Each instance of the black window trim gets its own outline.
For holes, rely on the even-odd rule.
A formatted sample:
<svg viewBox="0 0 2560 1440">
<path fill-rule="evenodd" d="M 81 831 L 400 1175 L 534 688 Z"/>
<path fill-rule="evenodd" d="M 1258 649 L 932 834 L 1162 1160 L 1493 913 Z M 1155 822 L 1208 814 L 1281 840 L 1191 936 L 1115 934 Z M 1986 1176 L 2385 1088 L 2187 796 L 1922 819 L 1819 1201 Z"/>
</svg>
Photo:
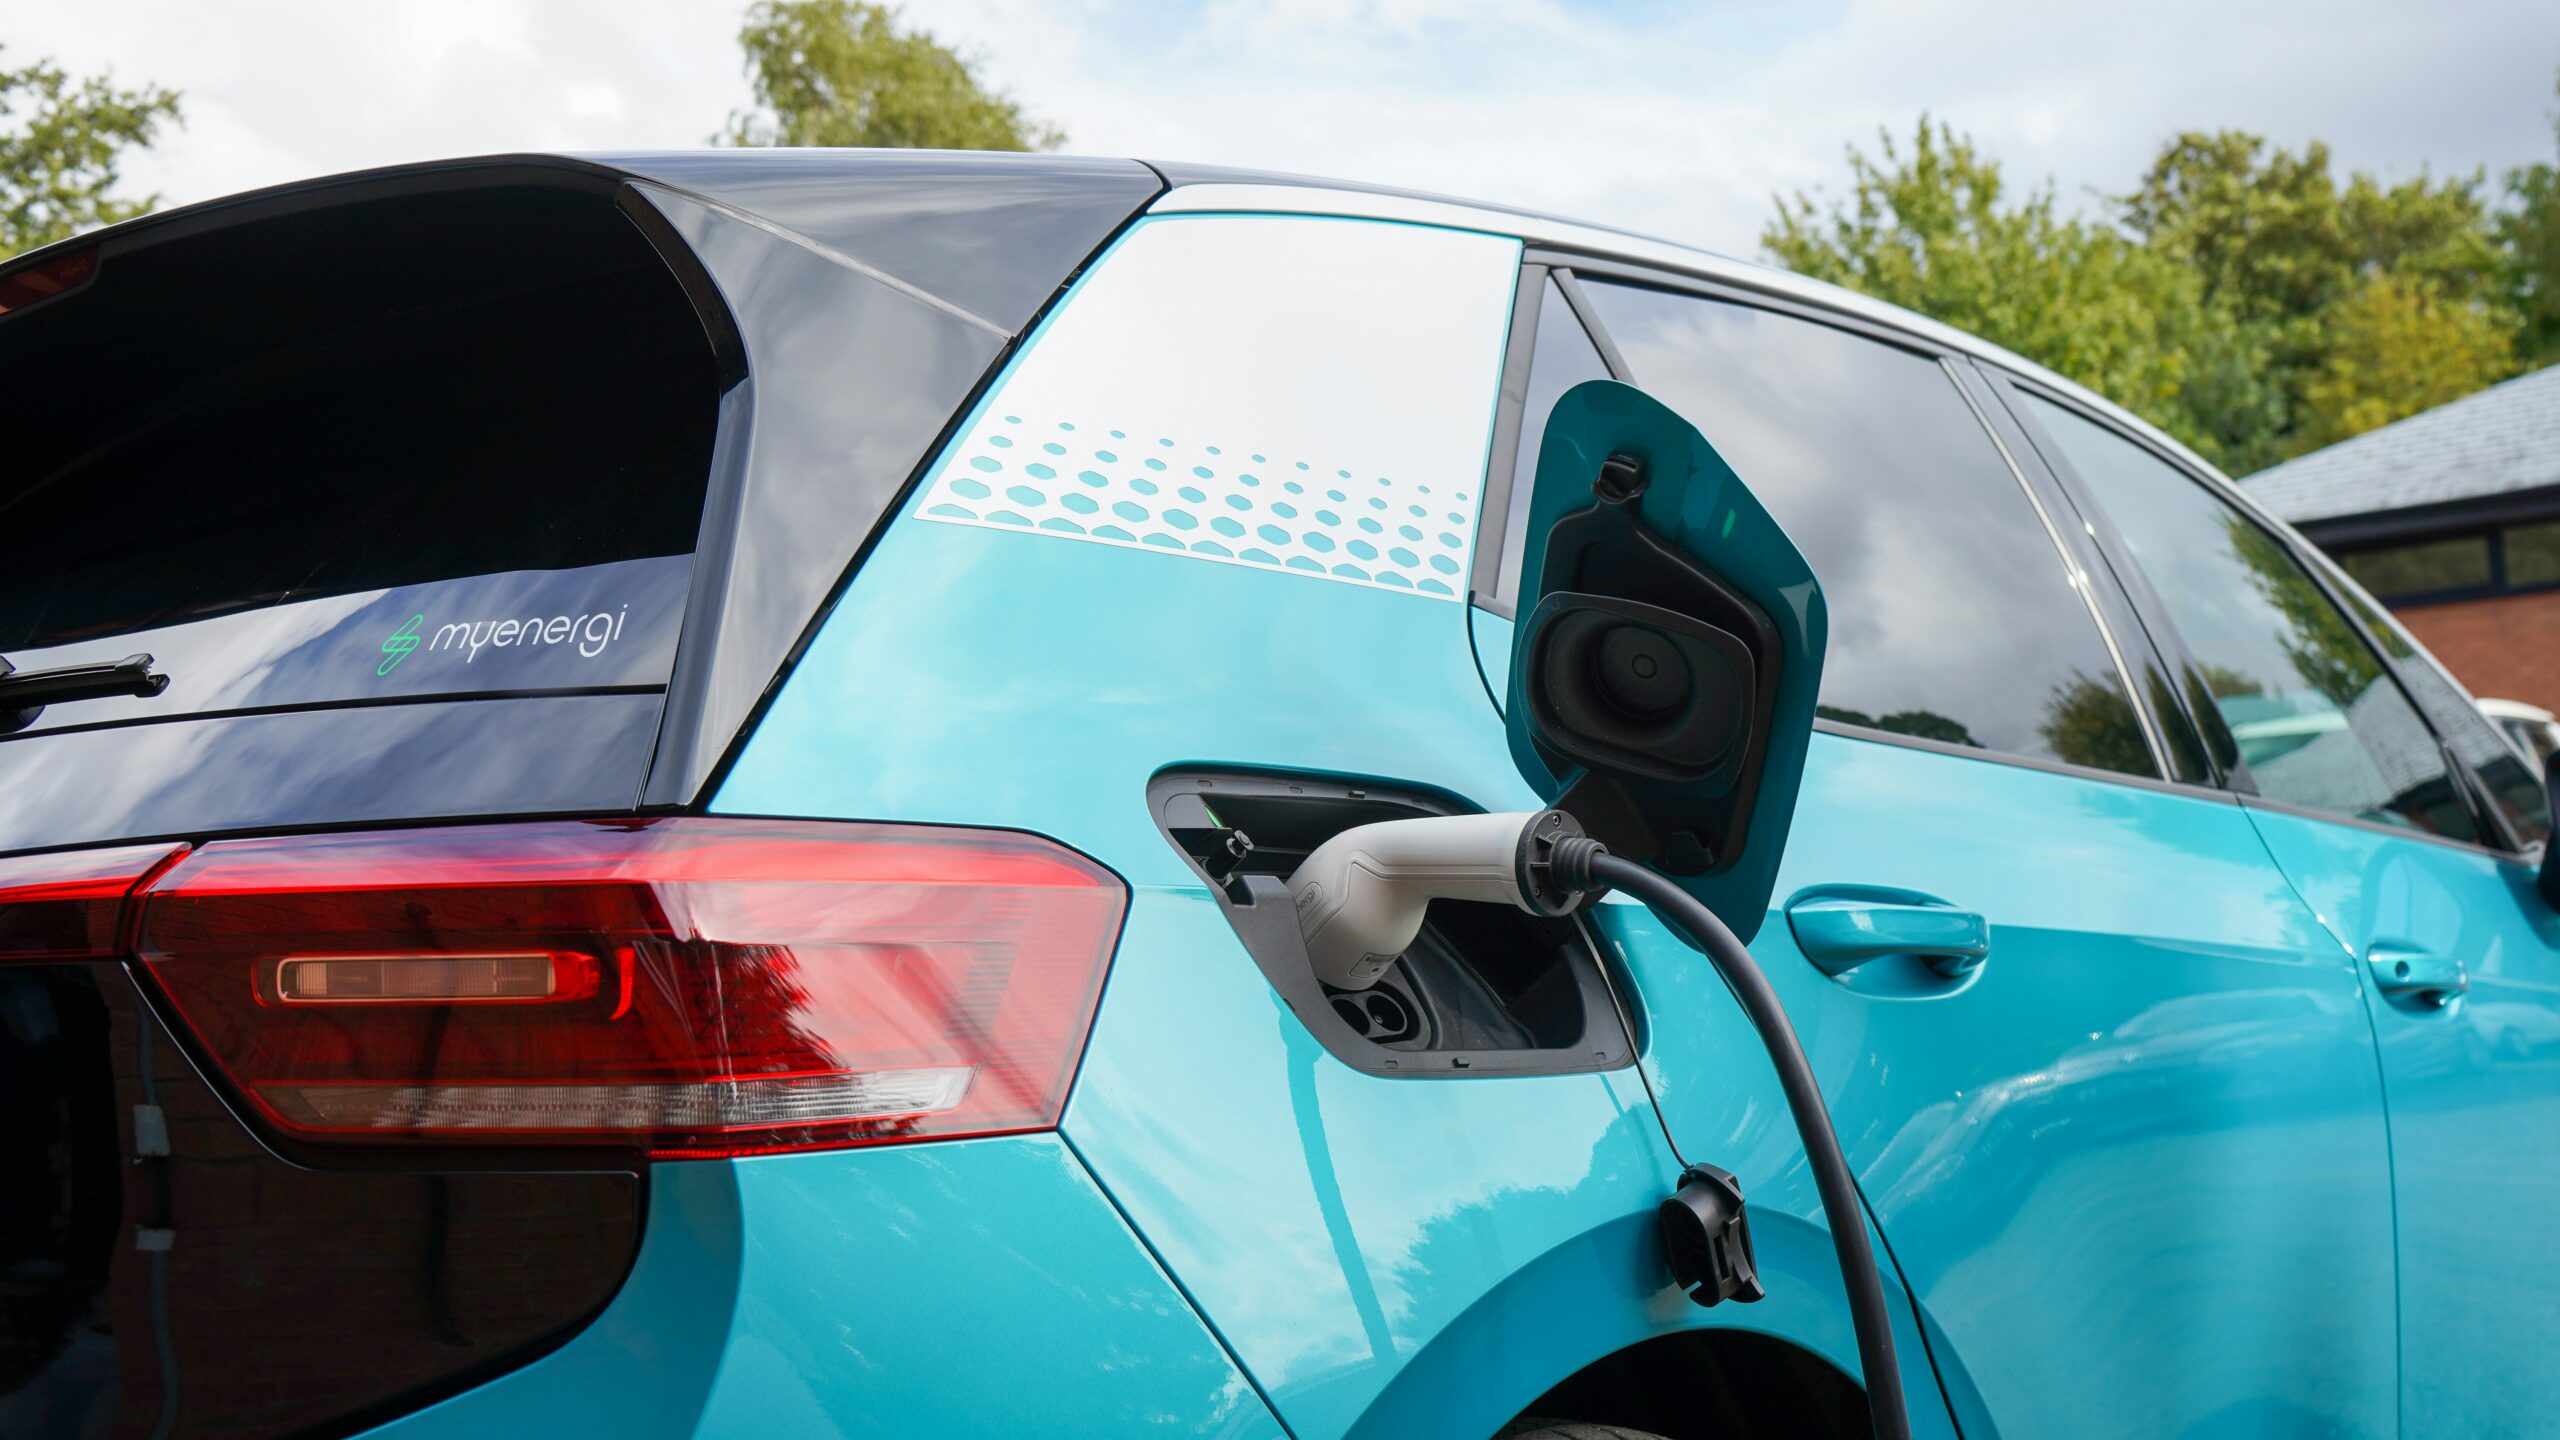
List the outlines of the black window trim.
<svg viewBox="0 0 2560 1440">
<path fill-rule="evenodd" d="M 1553 247 L 1532 245 L 1524 253 L 1524 265 L 1543 266 L 1573 307 L 1615 379 L 1634 384 L 1624 360 L 1582 293 L 1576 277 L 1585 275 L 1766 310 L 1837 329 L 1935 361 L 1968 404 L 2048 529 L 2068 578 L 2077 572 L 2092 590 L 2115 579 L 2092 574 L 2054 532 L 2048 513 L 2032 482 L 1954 368 L 1975 363 L 1969 353 L 1914 333 L 1767 289 Z M 2088 590 L 2082 595 L 2125 687 L 2160 773 L 2146 776 L 1983 748 L 1962 746 L 1828 719 L 1816 719 L 1816 732 L 2109 783 L 2116 783 L 2219 802 L 2233 798 L 2219 786 L 2175 779 L 2167 758 L 2157 716 L 2131 674 L 2121 641 Z M 1516 616 L 1488 591 L 1471 595 L 1471 603 L 1507 620 Z M 1485 479 L 1488 503 L 1497 485 L 1504 491 L 1507 514 L 1510 469 Z M 1513 393 L 1512 376 L 1506 371 L 1503 402 L 1510 407 Z M 1520 416 L 1510 415 L 1515 462 Z M 1504 557 L 1497 553 L 1492 562 L 1497 579 Z"/>
<path fill-rule="evenodd" d="M 2056 405 L 2147 452 L 2227 504 L 2272 537 L 2311 576 L 2325 598 L 2340 611 L 2435 741 L 2453 786 L 2484 835 L 2501 838 L 2502 846 L 2442 835 L 2279 800 L 2259 793 L 2244 764 L 2236 761 L 2223 783 L 2243 804 L 2479 853 L 2505 860 L 2518 860 L 2529 852 L 2451 746 L 2440 725 L 2419 700 L 2388 646 L 2382 645 L 2329 572 L 2332 561 L 2252 500 L 2235 484 L 2054 387 L 1996 364 L 1978 361 L 1978 367 L 1998 384 Z M 2010 406 L 2057 476 L 2065 478 L 2086 523 L 2121 549 L 2122 538 L 2048 434 L 2019 406 Z M 2162 606 L 2158 620 L 2163 646 L 2184 669 L 2194 665 L 2194 657 Z M 2149 604 L 2159 605 L 2137 565 L 2132 569 Z"/>
<path fill-rule="evenodd" d="M 1540 263 L 1523 262 L 1517 274 L 1494 427 L 1483 479 L 1470 577 L 1470 602 L 1510 619 L 1514 608 L 1497 597 L 1529 376 L 1549 269 Z"/>
</svg>

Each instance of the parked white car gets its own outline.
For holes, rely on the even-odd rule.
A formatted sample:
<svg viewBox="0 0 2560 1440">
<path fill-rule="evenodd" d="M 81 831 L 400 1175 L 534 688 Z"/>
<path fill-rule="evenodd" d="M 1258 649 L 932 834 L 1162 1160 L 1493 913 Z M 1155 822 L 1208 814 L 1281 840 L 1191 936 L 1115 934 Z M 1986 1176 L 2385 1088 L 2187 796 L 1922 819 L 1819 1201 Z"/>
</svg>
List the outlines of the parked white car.
<svg viewBox="0 0 2560 1440">
<path fill-rule="evenodd" d="M 2483 697 L 2477 703 L 2479 708 L 2518 749 L 2539 766 L 2556 750 L 2560 750 L 2560 719 L 2550 710 L 2518 701 Z"/>
</svg>

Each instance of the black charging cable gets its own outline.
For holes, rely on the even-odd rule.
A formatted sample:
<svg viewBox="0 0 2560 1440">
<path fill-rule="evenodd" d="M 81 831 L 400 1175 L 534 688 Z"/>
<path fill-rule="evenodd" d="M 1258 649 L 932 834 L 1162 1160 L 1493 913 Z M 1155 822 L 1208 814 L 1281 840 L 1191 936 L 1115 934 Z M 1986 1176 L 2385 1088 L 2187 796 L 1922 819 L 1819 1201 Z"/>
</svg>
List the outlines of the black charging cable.
<svg viewBox="0 0 2560 1440">
<path fill-rule="evenodd" d="M 1575 836 L 1557 840 L 1547 858 L 1555 887 L 1592 894 L 1615 888 L 1639 900 L 1693 938 L 1731 989 L 1760 1038 L 1776 1072 L 1813 1173 L 1846 1288 L 1876 1440 L 1908 1440 L 1910 1430 L 1884 1288 L 1867 1231 L 1863 1206 L 1819 1089 L 1796 1034 L 1768 980 L 1746 948 L 1708 907 L 1668 878 L 1609 852 L 1599 841 Z"/>
</svg>

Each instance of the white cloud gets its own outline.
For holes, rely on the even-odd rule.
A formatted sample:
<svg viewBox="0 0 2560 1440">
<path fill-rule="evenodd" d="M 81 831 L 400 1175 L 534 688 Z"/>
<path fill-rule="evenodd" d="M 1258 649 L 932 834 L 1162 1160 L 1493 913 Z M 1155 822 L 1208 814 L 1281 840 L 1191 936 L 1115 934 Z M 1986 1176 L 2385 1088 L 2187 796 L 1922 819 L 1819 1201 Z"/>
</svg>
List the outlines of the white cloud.
<svg viewBox="0 0 2560 1440">
<path fill-rule="evenodd" d="M 2249 127 L 2291 144 L 2325 137 L 2342 163 L 2392 176 L 2503 167 L 2548 155 L 2560 11 L 2546 0 L 2466 0 L 2417 6 L 2390 0 L 2160 0 L 2129 8 L 1987 0 L 1854 0 L 1835 8 L 1740 0 L 1704 7 L 1535 0 L 1213 0 L 1190 9 L 1120 0 L 940 0 L 907 13 L 981 59 L 990 77 L 1069 132 L 1074 149 L 1337 175 L 1520 204 L 1748 253 L 1773 192 L 1838 184 L 1842 149 L 1928 110 L 1975 134 L 2021 184 L 2052 176 L 2068 200 L 2127 187 L 2162 139 L 2180 128 Z M 438 155 L 529 149 L 613 149 L 699 144 L 748 98 L 734 39 L 739 7 L 724 0 L 274 0 L 216 7 L 180 0 L 93 0 L 81 6 L 23 7 L 0 26 L 9 61 L 50 53 L 71 68 L 172 85 L 187 93 L 188 128 L 131 168 L 136 185 L 184 201 L 320 173 Z"/>
</svg>

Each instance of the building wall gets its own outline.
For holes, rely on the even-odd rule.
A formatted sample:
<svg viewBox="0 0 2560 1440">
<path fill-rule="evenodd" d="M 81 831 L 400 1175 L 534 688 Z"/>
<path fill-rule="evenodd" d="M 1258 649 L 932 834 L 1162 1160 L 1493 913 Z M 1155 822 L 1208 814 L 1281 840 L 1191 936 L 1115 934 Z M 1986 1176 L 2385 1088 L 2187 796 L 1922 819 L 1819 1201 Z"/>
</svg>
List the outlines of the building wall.
<svg viewBox="0 0 2560 1440">
<path fill-rule="evenodd" d="M 2395 607 L 2395 615 L 2477 696 L 2518 700 L 2560 711 L 2560 590 L 2431 605 Z"/>
</svg>

